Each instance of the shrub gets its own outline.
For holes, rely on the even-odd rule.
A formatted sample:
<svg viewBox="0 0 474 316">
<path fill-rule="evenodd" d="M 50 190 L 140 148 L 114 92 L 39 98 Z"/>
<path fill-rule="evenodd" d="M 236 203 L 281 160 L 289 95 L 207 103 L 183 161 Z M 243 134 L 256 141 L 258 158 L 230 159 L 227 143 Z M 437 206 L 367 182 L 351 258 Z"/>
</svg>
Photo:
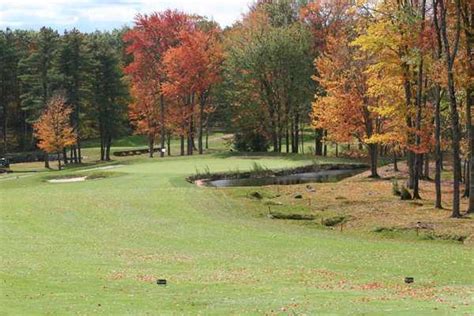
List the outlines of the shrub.
<svg viewBox="0 0 474 316">
<path fill-rule="evenodd" d="M 310 221 L 315 219 L 316 218 L 312 215 L 298 214 L 289 214 L 275 213 L 273 212 L 269 214 L 269 217 L 274 219 L 289 220 L 306 220 Z"/>
<path fill-rule="evenodd" d="M 269 140 L 264 136 L 262 134 L 251 131 L 247 132 L 237 133 L 234 138 L 234 147 L 237 151 L 248 152 L 264 152 L 268 151 L 269 145 Z"/>
<path fill-rule="evenodd" d="M 326 219 L 322 221 L 323 225 L 326 226 L 330 227 L 335 226 L 339 224 L 344 223 L 346 222 L 348 218 L 345 216 L 336 216 L 334 217 L 333 217 Z"/>
<path fill-rule="evenodd" d="M 412 196 L 409 190 L 404 186 L 402 186 L 401 191 L 400 197 L 401 195 L 401 200 L 411 200 L 412 198 Z"/>
<path fill-rule="evenodd" d="M 263 195 L 261 193 L 257 192 L 253 192 L 248 195 L 252 198 L 254 198 L 259 200 L 263 199 Z"/>
</svg>

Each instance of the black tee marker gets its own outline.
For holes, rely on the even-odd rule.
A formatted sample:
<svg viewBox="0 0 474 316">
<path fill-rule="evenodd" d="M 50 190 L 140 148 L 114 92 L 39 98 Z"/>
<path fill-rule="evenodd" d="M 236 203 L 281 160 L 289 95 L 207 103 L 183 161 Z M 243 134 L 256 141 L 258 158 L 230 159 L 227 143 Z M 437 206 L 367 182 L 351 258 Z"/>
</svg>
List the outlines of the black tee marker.
<svg viewBox="0 0 474 316">
<path fill-rule="evenodd" d="M 159 285 L 166 286 L 167 284 L 167 280 L 165 279 L 158 279 L 157 281 L 157 285 Z"/>
</svg>

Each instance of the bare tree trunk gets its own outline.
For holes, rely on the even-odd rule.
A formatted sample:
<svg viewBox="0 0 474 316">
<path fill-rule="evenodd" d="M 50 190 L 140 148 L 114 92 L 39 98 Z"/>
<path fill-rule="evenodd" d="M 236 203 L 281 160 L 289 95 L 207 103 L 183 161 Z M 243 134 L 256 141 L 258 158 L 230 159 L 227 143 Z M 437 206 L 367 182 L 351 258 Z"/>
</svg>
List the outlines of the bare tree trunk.
<svg viewBox="0 0 474 316">
<path fill-rule="evenodd" d="M 300 131 L 301 139 L 301 153 L 304 154 L 305 154 L 304 143 L 304 127 L 302 123 L 301 125 L 301 133 Z"/>
<path fill-rule="evenodd" d="M 471 80 L 470 84 L 466 90 L 466 116 L 469 146 L 469 170 L 466 185 L 466 192 L 469 199 L 467 213 L 474 214 L 474 127 L 472 124 L 472 108 L 474 104 L 474 82 Z M 468 74 L 470 79 L 474 78 L 474 3 L 471 1 L 466 1 L 465 3 L 463 16 L 464 20 L 464 28 L 466 43 L 466 54 L 468 57 Z"/>
<path fill-rule="evenodd" d="M 100 160 L 103 161 L 105 160 L 105 142 L 103 133 L 101 133 L 100 136 Z"/>
<path fill-rule="evenodd" d="M 398 165 L 398 161 L 397 154 L 395 150 L 393 150 L 393 159 L 394 167 L 394 171 L 397 172 L 399 171 Z"/>
<path fill-rule="evenodd" d="M 415 106 L 416 104 L 416 117 L 415 126 L 417 132 L 415 136 L 415 143 L 418 148 L 421 144 L 421 138 L 419 134 L 421 131 L 422 109 L 423 84 L 424 68 L 424 58 L 421 52 L 420 55 L 420 61 L 418 67 L 417 92 Z M 421 178 L 422 173 L 423 161 L 423 155 L 419 153 L 414 154 L 415 164 L 415 168 L 413 186 L 413 199 L 421 199 L 419 191 L 419 182 Z M 425 26 L 425 16 L 426 0 L 422 0 L 421 9 L 421 13 L 422 21 L 420 33 L 423 33 Z"/>
<path fill-rule="evenodd" d="M 171 134 L 169 131 L 167 134 L 167 155 L 170 156 L 171 156 Z"/>
<path fill-rule="evenodd" d="M 459 0 L 456 0 L 457 16 L 457 32 L 454 47 L 450 49 L 450 41 L 447 32 L 447 20 L 446 22 L 447 9 L 445 6 L 444 0 L 439 1 L 441 13 L 440 11 L 441 21 L 440 28 L 445 50 L 446 65 L 448 77 L 448 87 L 450 106 L 450 113 L 452 136 L 453 171 L 453 206 L 452 217 L 456 218 L 461 217 L 460 208 L 460 176 L 461 172 L 460 149 L 460 135 L 459 116 L 456 97 L 453 69 L 459 43 L 460 21 L 460 5 Z"/>
<path fill-rule="evenodd" d="M 78 162 L 81 163 L 82 163 L 82 156 L 81 145 L 81 141 L 79 137 L 77 139 L 77 146 L 78 158 Z"/>
<path fill-rule="evenodd" d="M 107 161 L 111 161 L 110 155 L 112 142 L 112 137 L 109 135 L 108 134 L 106 141 L 105 156 L 105 160 Z"/>
<path fill-rule="evenodd" d="M 194 147 L 194 94 L 193 92 L 190 96 L 190 100 L 189 119 L 188 124 L 189 124 L 188 128 L 187 147 L 187 155 L 193 155 Z"/>
<path fill-rule="evenodd" d="M 441 175 L 443 168 L 443 155 L 441 147 L 441 105 L 440 107 L 441 99 L 441 88 L 439 84 L 436 84 L 434 90 L 435 112 L 435 189 L 436 193 L 435 204 L 435 208 L 442 209 L 442 207 Z M 439 23 L 438 4 L 439 0 L 433 0 L 432 4 L 433 10 L 433 20 L 436 33 L 437 45 L 436 55 L 435 58 L 441 61 L 442 57 L 443 47 L 440 28 Z"/>
<path fill-rule="evenodd" d="M 204 109 L 206 101 L 206 96 L 204 91 L 204 94 L 200 96 L 200 100 L 199 125 L 198 145 L 198 150 L 200 155 L 204 154 L 203 153 L 203 145 L 204 117 Z"/>
<path fill-rule="evenodd" d="M 430 162 L 429 155 L 427 152 L 424 157 L 424 171 L 423 178 L 426 180 L 430 180 Z"/>
<path fill-rule="evenodd" d="M 295 115 L 295 128 L 294 126 L 295 132 L 295 145 L 294 143 L 295 151 L 292 153 L 297 153 L 299 152 L 300 134 L 300 128 L 299 115 L 297 112 Z"/>
<path fill-rule="evenodd" d="M 474 90 L 469 89 L 468 93 L 469 93 L 468 99 L 470 100 L 466 103 L 469 105 L 466 106 L 468 127 L 469 139 L 469 163 L 468 167 L 469 171 L 467 176 L 466 187 L 467 196 L 469 197 L 469 201 L 467 213 L 474 213 L 474 157 L 474 128 L 472 124 L 472 104 L 474 100 Z"/>
<path fill-rule="evenodd" d="M 44 162 L 45 164 L 44 163 L 45 168 L 50 169 L 49 158 L 49 154 L 45 152 L 44 155 Z"/>
<path fill-rule="evenodd" d="M 77 145 L 73 146 L 72 151 L 74 162 L 75 163 L 77 163 L 75 164 L 79 163 L 77 151 L 77 146 L 75 146 Z"/>
<path fill-rule="evenodd" d="M 291 140 L 291 152 L 294 153 L 296 152 L 295 147 L 296 142 L 295 139 L 295 133 L 294 118 L 291 118 L 290 128 Z"/>
<path fill-rule="evenodd" d="M 452 133 L 453 141 L 452 139 L 453 162 L 453 210 L 452 217 L 460 217 L 460 178 L 461 171 L 460 152 L 460 138 L 459 117 L 455 92 L 454 81 L 454 77 L 451 68 L 448 72 L 448 84 L 450 99 L 451 125 Z"/>
<path fill-rule="evenodd" d="M 61 162 L 60 151 L 58 151 L 57 154 L 58 166 L 58 170 L 61 170 L 62 169 Z"/>
<path fill-rule="evenodd" d="M 152 158 L 154 157 L 154 136 L 149 135 L 149 157 Z"/>
<path fill-rule="evenodd" d="M 465 187 L 464 191 L 463 198 L 469 198 L 470 192 L 470 159 L 466 159 L 464 165 L 464 181 Z"/>
<path fill-rule="evenodd" d="M 440 87 L 436 85 L 435 92 L 435 162 L 436 166 L 435 173 L 435 182 L 436 196 L 435 207 L 438 209 L 442 209 L 442 202 L 441 181 L 442 163 L 441 140 L 441 128 L 440 97 Z"/>
<path fill-rule="evenodd" d="M 194 147 L 194 140 L 193 136 L 194 126 L 194 121 L 192 116 L 191 115 L 189 126 L 187 149 L 187 155 L 193 155 Z"/>
<path fill-rule="evenodd" d="M 208 149 L 209 149 L 209 123 L 207 120 L 206 125 L 206 129 L 205 144 L 205 148 Z"/>
<path fill-rule="evenodd" d="M 315 129 L 315 155 L 322 156 L 323 152 L 323 148 L 322 139 L 323 131 L 320 129 Z"/>
<path fill-rule="evenodd" d="M 435 141 L 436 143 L 435 148 L 436 166 L 435 177 L 436 199 L 435 206 L 438 210 L 443 208 L 442 202 L 441 189 L 441 173 L 443 166 L 443 159 L 441 149 L 441 122 L 440 89 L 437 85 L 435 93 L 435 126 L 436 124 L 435 133 Z"/>
<path fill-rule="evenodd" d="M 463 159 L 465 160 L 461 160 L 461 172 L 460 183 L 465 184 L 466 182 L 468 166 L 469 163 L 467 159 Z M 468 196 L 466 195 L 467 196 L 462 196 L 464 197 Z"/>
<path fill-rule="evenodd" d="M 160 157 L 163 158 L 165 153 L 164 153 L 163 149 L 165 148 L 165 136 L 166 138 L 165 131 L 165 105 L 164 96 L 162 93 L 160 96 Z"/>
<path fill-rule="evenodd" d="M 376 144 L 368 144 L 368 147 L 370 159 L 371 178 L 379 178 L 378 171 L 377 172 L 378 158 L 378 145 Z"/>
<path fill-rule="evenodd" d="M 63 148 L 63 157 L 64 163 L 66 166 L 68 162 L 67 157 L 67 152 L 66 148 Z"/>
<path fill-rule="evenodd" d="M 324 138 L 323 151 L 323 156 L 326 157 L 327 155 L 327 140 L 326 140 L 328 133 L 327 135 L 327 130 L 324 130 L 324 136 L 325 140 Z"/>
</svg>

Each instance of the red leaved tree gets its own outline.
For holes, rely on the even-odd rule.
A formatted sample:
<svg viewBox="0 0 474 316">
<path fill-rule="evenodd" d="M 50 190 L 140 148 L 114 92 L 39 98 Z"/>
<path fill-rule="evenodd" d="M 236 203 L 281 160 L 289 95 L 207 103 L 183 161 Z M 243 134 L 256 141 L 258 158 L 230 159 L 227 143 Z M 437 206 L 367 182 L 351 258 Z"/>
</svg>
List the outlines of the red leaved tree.
<svg viewBox="0 0 474 316">
<path fill-rule="evenodd" d="M 161 147 L 164 148 L 166 130 L 165 113 L 165 99 L 162 93 L 162 85 L 166 79 L 162 64 L 163 56 L 167 50 L 179 44 L 179 35 L 182 31 L 191 28 L 191 22 L 189 16 L 181 12 L 168 10 L 163 12 L 149 15 L 137 15 L 134 28 L 129 31 L 124 35 L 124 39 L 127 44 L 127 53 L 132 55 L 133 61 L 126 67 L 125 71 L 130 77 L 134 101 L 130 107 L 130 118 L 137 128 L 137 132 L 149 136 L 150 157 L 153 157 L 155 139 L 159 133 L 161 140 Z M 165 153 L 161 152 L 162 158 Z"/>
<path fill-rule="evenodd" d="M 203 127 L 205 119 L 205 113 L 213 109 L 208 104 L 211 89 L 220 79 L 220 73 L 223 56 L 223 52 L 218 37 L 219 31 L 216 27 L 206 31 L 196 28 L 194 30 L 181 32 L 180 37 L 180 45 L 170 49 L 164 54 L 163 63 L 167 80 L 163 85 L 163 93 L 168 97 L 183 101 L 180 106 L 184 107 L 183 114 L 180 125 L 189 127 L 186 134 L 188 142 L 187 153 L 192 155 L 194 146 L 194 139 L 195 121 L 198 121 L 198 145 L 199 153 L 203 154 Z M 198 106 L 197 112 L 195 107 L 196 103 Z"/>
</svg>

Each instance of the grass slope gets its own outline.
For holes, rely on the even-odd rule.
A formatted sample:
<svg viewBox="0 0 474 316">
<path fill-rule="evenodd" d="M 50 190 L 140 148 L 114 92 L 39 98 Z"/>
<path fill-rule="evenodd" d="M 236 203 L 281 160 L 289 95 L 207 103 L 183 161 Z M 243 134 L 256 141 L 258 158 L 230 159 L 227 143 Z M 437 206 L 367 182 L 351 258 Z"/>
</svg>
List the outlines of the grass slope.
<svg viewBox="0 0 474 316">
<path fill-rule="evenodd" d="M 209 166 L 211 172 L 250 169 L 257 157 L 213 156 L 152 160 L 140 159 L 115 170 L 120 176 L 77 183 L 53 184 L 44 182 L 45 174 L 27 174 L 18 178 L 0 178 L 0 294 L 0 310 L 3 315 L 44 314 L 62 315 L 67 314 L 222 314 L 338 314 L 376 313 L 381 314 L 465 314 L 473 312 L 473 284 L 472 265 L 474 258 L 472 248 L 446 243 L 371 239 L 271 220 L 261 216 L 261 205 L 235 198 L 235 189 L 200 188 L 185 182 L 185 177 Z M 257 161 L 268 168 L 290 167 L 310 162 L 302 160 L 264 157 Z M 170 286 L 160 287 L 153 283 L 158 278 L 167 278 Z M 415 285 L 403 285 L 404 276 L 415 276 Z"/>
</svg>

